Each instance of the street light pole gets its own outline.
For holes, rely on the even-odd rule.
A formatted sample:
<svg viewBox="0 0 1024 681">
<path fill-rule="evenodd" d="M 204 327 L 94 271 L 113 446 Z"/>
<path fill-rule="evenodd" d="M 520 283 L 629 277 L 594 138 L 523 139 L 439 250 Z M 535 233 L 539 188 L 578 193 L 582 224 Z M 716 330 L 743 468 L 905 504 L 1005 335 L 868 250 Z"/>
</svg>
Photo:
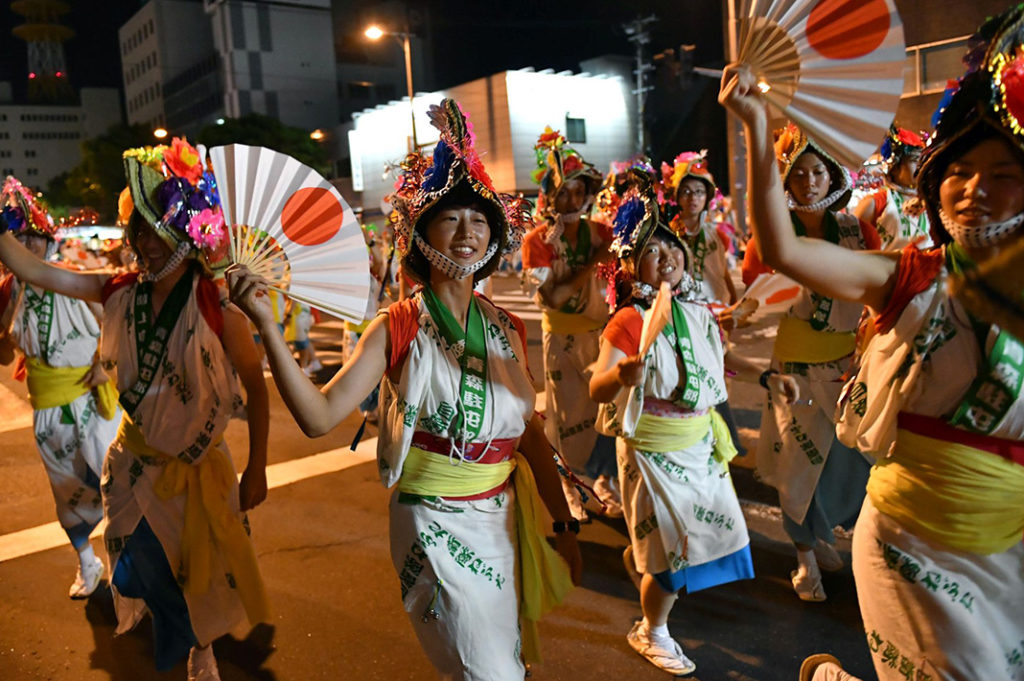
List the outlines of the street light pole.
<svg viewBox="0 0 1024 681">
<path fill-rule="evenodd" d="M 407 85 L 408 96 L 410 106 L 412 137 L 412 151 L 418 151 L 418 144 L 415 115 L 414 98 L 413 77 L 411 59 L 411 55 L 410 32 L 402 33 Z"/>
</svg>

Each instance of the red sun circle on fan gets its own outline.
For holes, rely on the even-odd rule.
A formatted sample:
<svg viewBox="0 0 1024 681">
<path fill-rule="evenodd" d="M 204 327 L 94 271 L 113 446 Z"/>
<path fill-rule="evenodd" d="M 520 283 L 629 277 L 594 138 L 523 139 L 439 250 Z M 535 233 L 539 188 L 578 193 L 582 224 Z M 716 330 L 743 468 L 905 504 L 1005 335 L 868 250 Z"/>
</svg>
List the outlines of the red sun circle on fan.
<svg viewBox="0 0 1024 681">
<path fill-rule="evenodd" d="M 334 194 L 322 187 L 308 187 L 297 190 L 287 201 L 281 215 L 282 228 L 285 235 L 294 242 L 304 246 L 312 246 L 322 244 L 335 236 L 341 227 L 344 219 L 344 207 Z"/>
<path fill-rule="evenodd" d="M 890 13 L 886 0 L 819 0 L 810 13 L 807 20 L 806 35 L 811 47 L 826 58 L 838 60 L 860 58 L 870 53 L 883 43 L 890 27 Z"/>
</svg>

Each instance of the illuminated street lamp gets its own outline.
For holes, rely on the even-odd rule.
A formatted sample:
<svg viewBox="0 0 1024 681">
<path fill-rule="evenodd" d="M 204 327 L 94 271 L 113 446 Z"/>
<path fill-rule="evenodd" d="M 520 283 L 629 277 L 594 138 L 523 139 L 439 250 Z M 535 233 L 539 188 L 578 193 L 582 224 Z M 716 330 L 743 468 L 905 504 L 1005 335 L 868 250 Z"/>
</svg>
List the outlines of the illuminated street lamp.
<svg viewBox="0 0 1024 681">
<path fill-rule="evenodd" d="M 413 79 L 411 60 L 411 50 L 410 39 L 412 34 L 408 30 L 401 32 L 386 31 L 377 25 L 371 25 L 364 31 L 364 35 L 371 40 L 375 41 L 386 35 L 396 38 L 402 45 L 404 51 L 407 87 L 411 115 L 412 131 L 412 150 L 418 149 L 418 143 L 415 117 Z"/>
<path fill-rule="evenodd" d="M 153 136 L 158 139 L 165 139 L 168 135 L 168 131 L 162 127 L 157 127 L 153 132 Z"/>
<path fill-rule="evenodd" d="M 322 141 L 326 136 L 324 132 L 320 129 L 316 129 L 309 134 L 310 138 L 315 141 L 318 142 Z"/>
</svg>

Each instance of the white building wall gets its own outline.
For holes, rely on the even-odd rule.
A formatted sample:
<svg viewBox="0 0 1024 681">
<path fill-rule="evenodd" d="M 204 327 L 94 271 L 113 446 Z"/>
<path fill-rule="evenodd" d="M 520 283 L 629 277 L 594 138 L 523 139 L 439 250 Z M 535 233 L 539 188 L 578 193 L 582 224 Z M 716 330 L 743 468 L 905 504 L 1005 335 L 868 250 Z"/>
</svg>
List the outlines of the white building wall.
<svg viewBox="0 0 1024 681">
<path fill-rule="evenodd" d="M 611 162 L 628 158 L 633 152 L 628 110 L 621 81 L 618 77 L 608 77 L 549 73 L 521 70 L 505 72 L 511 124 L 511 142 L 515 155 L 515 187 L 520 191 L 536 192 L 538 188 L 530 176 L 536 167 L 535 143 L 547 125 L 566 134 L 566 116 L 585 120 L 586 143 L 570 142 L 570 146 L 603 173 L 608 173 Z"/>
<path fill-rule="evenodd" d="M 627 159 L 633 153 L 627 105 L 620 79 L 566 74 L 540 73 L 525 70 L 500 73 L 439 92 L 416 95 L 418 142 L 428 153 L 437 140 L 437 132 L 430 124 L 425 112 L 428 106 L 448 96 L 459 102 L 474 127 L 477 150 L 498 191 L 535 194 L 538 188 L 530 176 L 536 166 L 534 144 L 547 125 L 565 132 L 565 114 L 585 120 L 587 142 L 571 145 L 602 172 L 607 172 L 611 161 Z M 355 128 L 349 136 L 353 173 L 362 178 L 362 205 L 367 212 L 379 210 L 383 197 L 392 192 L 396 175 L 384 172 L 388 167 L 395 168 L 407 152 L 410 129 L 410 115 L 407 101 L 400 101 L 354 114 Z"/>
</svg>

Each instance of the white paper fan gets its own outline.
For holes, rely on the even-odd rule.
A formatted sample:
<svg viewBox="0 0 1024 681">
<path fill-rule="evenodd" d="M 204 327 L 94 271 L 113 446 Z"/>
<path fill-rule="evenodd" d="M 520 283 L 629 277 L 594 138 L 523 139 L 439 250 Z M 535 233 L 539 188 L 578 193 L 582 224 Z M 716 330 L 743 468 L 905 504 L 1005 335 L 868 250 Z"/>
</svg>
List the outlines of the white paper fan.
<svg viewBox="0 0 1024 681">
<path fill-rule="evenodd" d="M 354 213 L 334 187 L 315 171 L 289 156 L 266 148 L 235 144 L 213 148 L 210 153 L 230 242 L 229 255 L 232 262 L 244 265 L 270 282 L 272 286 L 295 300 L 353 321 L 363 321 L 370 292 L 369 262 L 361 229 Z"/>
<path fill-rule="evenodd" d="M 647 352 L 658 336 L 667 324 L 671 316 L 671 307 L 672 295 L 670 286 L 667 282 L 663 282 L 651 307 L 645 314 L 641 331 L 639 356 L 642 358 L 646 356 Z"/>
<path fill-rule="evenodd" d="M 905 47 L 901 20 L 892 0 L 742 0 L 739 25 L 737 60 L 751 67 L 766 98 L 846 167 L 858 168 L 876 149 L 894 119 L 904 84 Z"/>
</svg>

